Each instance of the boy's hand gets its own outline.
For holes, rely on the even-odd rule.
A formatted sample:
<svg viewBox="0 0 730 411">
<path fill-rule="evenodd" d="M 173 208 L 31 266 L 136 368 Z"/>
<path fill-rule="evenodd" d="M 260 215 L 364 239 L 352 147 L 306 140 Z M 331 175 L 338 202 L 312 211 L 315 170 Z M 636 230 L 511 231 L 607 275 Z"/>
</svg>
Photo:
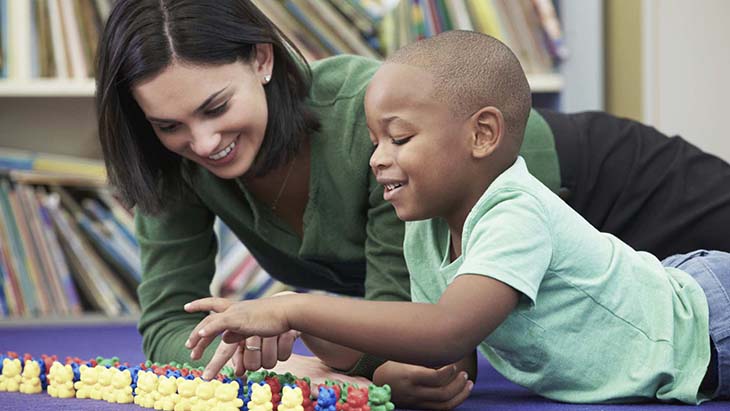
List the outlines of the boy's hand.
<svg viewBox="0 0 730 411">
<path fill-rule="evenodd" d="M 442 410 L 453 409 L 467 399 L 474 384 L 468 380 L 466 371 L 460 371 L 454 363 L 437 369 L 389 361 L 377 368 L 373 376 L 374 383 L 379 385 L 388 384 L 392 387 L 392 401 L 400 407 L 421 409 Z"/>
<path fill-rule="evenodd" d="M 262 365 L 274 366 L 277 358 L 286 360 L 291 352 L 291 347 L 297 335 L 296 331 L 286 333 L 290 330 L 282 304 L 276 304 L 285 299 L 281 297 L 250 301 L 232 302 L 226 299 L 210 297 L 194 301 L 185 305 L 186 312 L 213 311 L 210 315 L 203 319 L 193 330 L 186 344 L 187 348 L 192 349 L 191 359 L 199 359 L 206 348 L 218 334 L 223 333 L 222 340 L 226 345 L 219 346 L 213 358 L 206 369 L 205 375 L 217 373 L 229 359 L 233 357 L 236 370 L 243 372 L 243 369 L 258 369 Z M 262 340 L 258 336 L 271 337 Z"/>
</svg>

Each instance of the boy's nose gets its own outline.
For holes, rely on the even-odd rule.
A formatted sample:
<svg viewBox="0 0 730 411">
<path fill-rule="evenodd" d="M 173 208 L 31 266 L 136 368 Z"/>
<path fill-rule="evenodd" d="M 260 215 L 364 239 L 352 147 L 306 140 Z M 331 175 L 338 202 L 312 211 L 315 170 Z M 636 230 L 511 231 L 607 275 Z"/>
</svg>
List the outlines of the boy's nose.
<svg viewBox="0 0 730 411">
<path fill-rule="evenodd" d="M 385 168 L 390 164 L 389 155 L 385 151 L 387 150 L 382 146 L 385 144 L 380 144 L 376 146 L 376 148 L 371 156 L 369 164 L 373 172 L 377 174 L 377 170 Z"/>
</svg>

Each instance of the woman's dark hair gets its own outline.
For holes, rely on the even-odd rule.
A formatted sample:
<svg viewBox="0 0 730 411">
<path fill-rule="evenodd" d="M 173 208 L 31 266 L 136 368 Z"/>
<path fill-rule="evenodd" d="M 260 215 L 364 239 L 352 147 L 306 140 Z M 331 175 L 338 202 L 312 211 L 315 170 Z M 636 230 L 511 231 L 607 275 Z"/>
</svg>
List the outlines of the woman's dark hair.
<svg viewBox="0 0 730 411">
<path fill-rule="evenodd" d="M 256 44 L 269 43 L 273 46 L 274 63 L 270 81 L 265 88 L 269 117 L 262 146 L 250 171 L 255 176 L 263 175 L 289 160 L 298 150 L 305 135 L 318 128 L 318 121 L 304 104 L 311 82 L 311 72 L 302 55 L 268 18 L 248 0 L 117 0 L 104 29 L 97 56 L 96 104 L 100 140 L 110 182 L 129 206 L 136 205 L 142 212 L 155 213 L 161 211 L 166 200 L 178 193 L 182 183 L 181 157 L 169 151 L 162 145 L 131 93 L 132 87 L 144 80 L 154 77 L 176 60 L 199 65 L 216 65 L 243 61 L 248 62 L 255 58 Z"/>
</svg>

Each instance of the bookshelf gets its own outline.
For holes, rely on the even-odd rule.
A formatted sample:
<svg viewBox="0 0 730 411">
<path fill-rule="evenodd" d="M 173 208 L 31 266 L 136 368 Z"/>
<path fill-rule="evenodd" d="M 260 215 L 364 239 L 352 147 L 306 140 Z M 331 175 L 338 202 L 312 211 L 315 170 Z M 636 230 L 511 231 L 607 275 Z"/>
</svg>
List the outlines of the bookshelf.
<svg viewBox="0 0 730 411">
<path fill-rule="evenodd" d="M 0 78 L 0 148 L 11 148 L 73 156 L 99 160 L 101 156 L 96 130 L 94 107 L 94 81 L 88 71 L 68 70 L 65 78 L 38 78 L 28 73 Z M 565 39 L 570 55 L 557 68 L 549 70 L 528 70 L 528 78 L 535 97 L 535 105 L 561 110 L 571 110 L 602 107 L 602 86 L 601 55 L 602 45 L 602 0 L 555 0 L 555 6 L 560 15 Z M 302 39 L 306 31 L 306 23 L 297 20 L 294 10 L 322 0 L 254 0 L 271 19 L 280 26 L 286 26 L 285 33 L 296 42 Z M 87 313 L 81 317 L 71 319 L 51 316 L 30 319 L 24 318 L 13 320 L 8 323 L 42 324 L 61 321 L 82 322 L 106 321 L 106 317 L 96 313 Z M 447 0 L 441 1 L 419 0 L 420 4 L 453 3 L 467 4 L 513 2 L 518 0 Z M 333 53 L 324 49 L 320 41 L 312 41 L 321 44 L 301 50 L 310 59 L 320 58 Z M 87 4 L 110 4 L 110 0 L 72 0 L 77 6 L 83 2 Z M 360 0 L 327 0 L 328 4 L 342 4 L 355 3 Z M 133 322 L 135 315 L 121 315 L 114 321 Z M 357 54 L 368 41 L 344 51 Z M 329 14 L 317 4 L 318 18 L 322 19 Z M 338 29 L 351 33 L 340 37 L 353 39 L 354 28 Z M 356 28 L 368 31 L 367 21 L 362 20 Z M 0 6 L 6 5 L 17 0 L 0 0 Z M 382 0 L 381 3 L 398 3 L 394 0 Z M 3 25 L 11 30 L 19 25 Z M 2 37 L 7 41 L 7 31 L 2 31 Z M 31 40 L 27 37 L 20 43 L 27 44 Z M 346 44 L 339 43 L 339 47 L 351 47 Z M 54 0 L 39 0 L 38 4 Z M 7 58 L 3 55 L 3 61 L 7 66 Z M 83 37 L 76 37 L 76 41 L 82 41 Z M 77 45 L 76 58 L 80 56 Z M 7 51 L 7 42 L 2 49 Z M 9 73 L 0 68 L 0 73 Z M 431 20 L 436 21 L 431 13 Z"/>
</svg>

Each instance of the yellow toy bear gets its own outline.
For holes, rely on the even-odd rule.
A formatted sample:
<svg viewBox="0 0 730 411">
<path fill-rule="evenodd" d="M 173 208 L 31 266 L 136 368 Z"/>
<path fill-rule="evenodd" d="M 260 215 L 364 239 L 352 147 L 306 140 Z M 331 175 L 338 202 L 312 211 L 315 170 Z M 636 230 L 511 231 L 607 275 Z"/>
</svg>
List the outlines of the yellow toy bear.
<svg viewBox="0 0 730 411">
<path fill-rule="evenodd" d="M 3 363 L 2 373 L 0 376 L 0 391 L 16 392 L 19 391 L 21 380 L 22 365 L 19 359 L 4 358 Z"/>
<path fill-rule="evenodd" d="M 247 403 L 247 407 L 249 411 L 272 411 L 273 408 L 272 399 L 271 387 L 267 384 L 262 385 L 256 384 L 251 384 L 251 400 Z"/>
<path fill-rule="evenodd" d="M 112 380 L 116 372 L 119 370 L 115 368 L 108 368 L 104 366 L 96 365 L 98 366 L 94 367 L 98 369 L 98 388 L 101 394 L 101 399 L 108 402 L 114 402 Z"/>
<path fill-rule="evenodd" d="M 98 369 L 95 367 L 90 367 L 86 365 L 81 365 L 79 368 L 80 376 L 80 380 L 74 383 L 74 387 L 76 390 L 76 398 L 85 399 L 90 398 L 101 399 L 100 391 L 98 391 Z"/>
<path fill-rule="evenodd" d="M 114 403 L 132 403 L 133 401 L 132 389 L 131 387 L 132 379 L 130 371 L 127 369 L 121 371 L 117 369 L 114 373 L 112 379 L 113 394 L 112 395 Z"/>
<path fill-rule="evenodd" d="M 289 386 L 284 386 L 282 392 L 281 402 L 276 410 L 281 411 L 303 411 L 303 405 L 302 407 L 303 398 L 303 394 L 301 388 L 297 387 L 293 388 Z"/>
<path fill-rule="evenodd" d="M 239 384 L 234 381 L 232 382 L 218 385 L 215 392 L 216 405 L 212 409 L 212 411 L 239 411 L 243 404 L 243 400 L 238 398 Z"/>
<path fill-rule="evenodd" d="M 218 380 L 206 381 L 202 380 L 196 387 L 196 396 L 197 398 L 191 409 L 193 411 L 209 411 L 215 404 L 215 393 L 217 386 L 222 383 Z"/>
<path fill-rule="evenodd" d="M 40 366 L 38 362 L 31 360 L 26 360 L 22 375 L 22 380 L 20 384 L 19 391 L 26 394 L 34 394 L 42 392 L 41 382 L 39 377 L 41 372 Z"/>
<path fill-rule="evenodd" d="M 154 404 L 154 408 L 157 410 L 173 411 L 179 397 L 177 393 L 177 380 L 174 378 L 169 378 L 165 376 L 160 376 L 158 379 L 157 393 L 159 394 Z"/>
<path fill-rule="evenodd" d="M 74 398 L 76 394 L 73 381 L 74 375 L 71 365 L 63 365 L 59 362 L 55 361 L 52 365 L 48 377 L 48 386 L 47 391 L 52 397 L 63 398 Z"/>
<path fill-rule="evenodd" d="M 137 384 L 135 391 L 134 403 L 145 408 L 154 408 L 154 404 L 157 396 L 158 376 L 150 371 L 139 371 L 137 378 Z"/>
<path fill-rule="evenodd" d="M 193 406 L 197 400 L 196 395 L 196 390 L 199 383 L 203 381 L 199 378 L 189 380 L 179 377 L 178 380 L 178 392 L 179 398 L 177 403 L 174 408 L 174 411 L 192 411 Z"/>
</svg>

